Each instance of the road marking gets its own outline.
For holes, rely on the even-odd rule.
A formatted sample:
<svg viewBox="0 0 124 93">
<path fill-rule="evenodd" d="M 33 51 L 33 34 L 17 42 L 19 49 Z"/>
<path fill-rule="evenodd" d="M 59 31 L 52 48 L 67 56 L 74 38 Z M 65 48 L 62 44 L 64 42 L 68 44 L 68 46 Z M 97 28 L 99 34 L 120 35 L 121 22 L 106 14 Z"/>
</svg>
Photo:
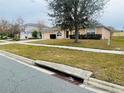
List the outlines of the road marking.
<svg viewBox="0 0 124 93">
<path fill-rule="evenodd" d="M 28 64 L 23 62 L 11 57 L 9 57 L 5 55 L 0 53 L 0 55 L 10 59 L 15 61 L 19 63 L 29 67 L 42 72 L 48 74 L 52 75 L 56 73 L 49 71 L 42 68 L 41 68 L 31 65 Z"/>
<path fill-rule="evenodd" d="M 109 93 L 111 92 L 106 92 L 101 90 L 97 88 L 97 89 L 91 87 L 87 85 L 82 84 L 80 85 L 79 86 L 79 87 L 87 89 L 91 91 L 93 91 L 97 93 Z"/>
<path fill-rule="evenodd" d="M 7 56 L 4 54 L 0 53 L 0 56 L 2 56 L 14 61 L 15 61 L 21 64 L 34 69 L 39 71 L 53 76 L 54 74 L 55 76 L 55 73 L 42 68 L 41 68 L 31 65 L 28 64 L 23 62 L 11 57 Z M 90 91 L 94 91 L 94 92 L 98 93 L 99 93 L 99 92 L 96 92 L 96 91 L 97 90 L 86 87 L 84 87 L 80 85 L 78 85 L 79 87 L 90 90 Z M 100 92 L 101 93 L 102 93 L 104 92 Z"/>
</svg>

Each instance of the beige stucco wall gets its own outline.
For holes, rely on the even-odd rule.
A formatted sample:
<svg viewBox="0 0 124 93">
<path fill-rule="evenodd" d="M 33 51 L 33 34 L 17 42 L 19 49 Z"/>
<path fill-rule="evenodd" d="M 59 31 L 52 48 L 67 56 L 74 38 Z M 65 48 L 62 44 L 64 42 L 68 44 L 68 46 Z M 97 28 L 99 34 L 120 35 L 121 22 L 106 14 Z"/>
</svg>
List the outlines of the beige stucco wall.
<svg viewBox="0 0 124 93">
<path fill-rule="evenodd" d="M 110 39 L 111 32 L 105 28 L 104 27 L 102 28 L 96 28 L 96 34 L 102 34 L 102 39 Z"/>
<path fill-rule="evenodd" d="M 65 31 L 61 31 L 59 32 L 61 32 L 62 36 L 57 36 L 57 34 L 59 31 L 52 31 L 54 32 L 43 32 L 42 35 L 42 39 L 50 39 L 50 34 L 56 34 L 56 38 L 58 39 L 62 39 L 66 38 L 66 32 Z M 96 34 L 102 34 L 102 39 L 110 39 L 110 34 L 111 34 L 109 30 L 108 30 L 103 27 L 104 28 L 96 28 Z M 81 35 L 87 34 L 86 33 L 86 29 L 81 29 L 79 30 L 80 34 Z M 75 31 L 74 30 L 70 32 L 69 30 L 69 35 L 74 35 Z"/>
<path fill-rule="evenodd" d="M 42 32 L 42 39 L 50 39 L 50 33 L 48 32 Z"/>
<path fill-rule="evenodd" d="M 61 36 L 57 36 L 57 38 L 58 39 L 63 39 L 67 36 L 66 35 L 65 31 L 60 31 L 62 35 Z M 57 31 L 58 32 L 57 30 L 56 35 L 57 35 Z"/>
<path fill-rule="evenodd" d="M 96 34 L 102 34 L 102 32 L 103 28 L 96 28 Z"/>
<path fill-rule="evenodd" d="M 81 29 L 79 30 L 80 34 L 81 35 L 82 35 L 86 34 L 86 30 L 85 29 Z M 75 34 L 75 30 L 74 30 L 70 32 L 69 35 L 74 35 Z"/>
<path fill-rule="evenodd" d="M 64 31 L 60 31 L 61 32 L 62 35 L 61 36 L 57 36 L 57 34 L 59 31 L 54 31 L 56 32 L 42 32 L 42 39 L 50 39 L 50 35 L 52 34 L 56 34 L 56 39 L 64 39 L 65 37 L 65 32 Z"/>
</svg>

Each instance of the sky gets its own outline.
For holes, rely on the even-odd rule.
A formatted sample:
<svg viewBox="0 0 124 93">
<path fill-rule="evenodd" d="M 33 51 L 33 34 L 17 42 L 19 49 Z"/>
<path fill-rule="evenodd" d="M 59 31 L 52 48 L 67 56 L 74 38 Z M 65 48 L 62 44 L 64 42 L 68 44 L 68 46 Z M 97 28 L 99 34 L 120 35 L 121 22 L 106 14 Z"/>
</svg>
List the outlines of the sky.
<svg viewBox="0 0 124 93">
<path fill-rule="evenodd" d="M 35 23 L 39 21 L 39 20 L 44 22 L 46 24 L 50 26 L 51 26 L 50 17 L 48 15 L 48 11 L 49 13 L 47 2 L 44 0 L 0 0 L 0 18 L 8 20 L 14 22 L 12 21 L 16 21 L 14 20 L 18 18 L 23 18 L 25 21 L 25 23 Z M 124 28 L 124 0 L 110 0 L 110 1 L 105 7 L 104 12 L 100 18 L 98 18 L 99 22 L 107 26 L 112 26 L 116 28 L 116 29 L 120 29 Z"/>
</svg>

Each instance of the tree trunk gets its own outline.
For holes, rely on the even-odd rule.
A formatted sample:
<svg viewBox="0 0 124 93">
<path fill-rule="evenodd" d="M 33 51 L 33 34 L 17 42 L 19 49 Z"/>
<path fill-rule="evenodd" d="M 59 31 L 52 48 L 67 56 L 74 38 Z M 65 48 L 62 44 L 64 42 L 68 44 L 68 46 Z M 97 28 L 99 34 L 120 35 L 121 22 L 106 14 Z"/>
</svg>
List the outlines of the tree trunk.
<svg viewBox="0 0 124 93">
<path fill-rule="evenodd" d="M 79 43 L 79 32 L 78 27 L 79 26 L 75 25 L 75 43 Z"/>
</svg>

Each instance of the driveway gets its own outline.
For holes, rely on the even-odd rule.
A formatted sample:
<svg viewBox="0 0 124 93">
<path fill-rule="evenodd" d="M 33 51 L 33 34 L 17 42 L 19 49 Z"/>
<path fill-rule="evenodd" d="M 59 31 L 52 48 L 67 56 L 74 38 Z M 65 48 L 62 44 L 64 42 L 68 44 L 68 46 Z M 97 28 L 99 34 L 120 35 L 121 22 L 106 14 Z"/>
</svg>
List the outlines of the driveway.
<svg viewBox="0 0 124 93">
<path fill-rule="evenodd" d="M 60 79 L 50 75 L 44 73 L 27 66 L 20 63 L 7 57 L 3 56 L 0 53 L 0 93 L 93 93 L 88 90 L 84 89 L 72 84 Z"/>
</svg>

